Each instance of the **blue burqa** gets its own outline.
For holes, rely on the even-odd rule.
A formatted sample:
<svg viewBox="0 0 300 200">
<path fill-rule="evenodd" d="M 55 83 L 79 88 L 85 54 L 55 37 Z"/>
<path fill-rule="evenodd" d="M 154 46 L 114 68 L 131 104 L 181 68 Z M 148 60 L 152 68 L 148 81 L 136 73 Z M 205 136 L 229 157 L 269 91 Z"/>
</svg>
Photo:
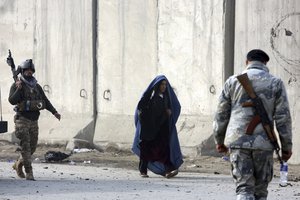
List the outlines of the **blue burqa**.
<svg viewBox="0 0 300 200">
<path fill-rule="evenodd" d="M 167 79 L 164 75 L 159 75 L 152 81 L 146 90 L 143 94 L 143 96 L 153 90 L 155 85 L 161 81 L 164 80 L 168 81 L 167 82 L 167 87 L 168 95 L 170 99 L 170 105 L 172 113 L 169 121 L 170 133 L 170 143 L 169 141 L 170 149 L 170 160 L 173 165 L 177 169 L 180 167 L 183 162 L 183 160 L 179 142 L 177 132 L 176 126 L 175 126 L 178 118 L 180 114 L 181 107 L 176 95 Z M 135 123 L 136 129 L 132 150 L 136 155 L 140 157 L 140 149 L 139 145 L 140 141 L 140 137 L 141 125 L 138 116 L 137 109 L 136 107 L 135 114 Z M 154 162 L 149 162 L 148 165 L 148 169 L 152 171 L 154 173 L 162 175 L 165 175 L 166 171 L 164 164 L 156 161 Z"/>
</svg>

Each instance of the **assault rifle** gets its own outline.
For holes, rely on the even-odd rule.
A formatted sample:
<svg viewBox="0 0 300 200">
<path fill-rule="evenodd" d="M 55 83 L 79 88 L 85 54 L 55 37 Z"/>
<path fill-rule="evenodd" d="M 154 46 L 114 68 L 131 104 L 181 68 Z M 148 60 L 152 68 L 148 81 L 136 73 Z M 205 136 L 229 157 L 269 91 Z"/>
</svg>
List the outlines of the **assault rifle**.
<svg viewBox="0 0 300 200">
<path fill-rule="evenodd" d="M 250 103 L 248 102 L 243 105 L 245 107 L 253 106 L 255 109 L 255 115 L 253 119 L 250 123 L 247 129 L 246 134 L 252 135 L 254 129 L 258 123 L 262 123 L 263 128 L 272 144 L 277 155 L 277 157 L 281 164 L 283 162 L 281 157 L 279 153 L 280 149 L 274 130 L 273 124 L 271 120 L 269 118 L 262 101 L 256 94 L 254 90 L 248 77 L 247 73 L 244 73 L 244 74 L 237 76 L 237 78 L 251 99 L 253 101 Z"/>
<path fill-rule="evenodd" d="M 11 67 L 12 75 L 13 73 L 13 78 L 15 82 L 18 80 L 18 74 L 20 73 L 20 69 L 19 67 L 16 71 L 14 61 L 11 55 L 11 51 L 9 50 L 8 49 L 9 54 L 7 58 L 7 64 Z"/>
</svg>

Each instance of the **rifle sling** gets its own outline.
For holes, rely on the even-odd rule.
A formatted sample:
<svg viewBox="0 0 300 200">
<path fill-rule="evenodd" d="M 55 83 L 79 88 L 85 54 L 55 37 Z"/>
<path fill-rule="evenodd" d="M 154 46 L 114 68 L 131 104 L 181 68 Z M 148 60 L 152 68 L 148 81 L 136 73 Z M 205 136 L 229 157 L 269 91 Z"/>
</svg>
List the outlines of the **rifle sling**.
<svg viewBox="0 0 300 200">
<path fill-rule="evenodd" d="M 259 115 L 255 115 L 248 125 L 247 129 L 246 130 L 246 134 L 248 135 L 252 135 L 256 127 L 260 122 L 261 124 L 261 119 Z M 241 84 L 246 91 L 248 93 L 250 89 L 251 89 L 254 96 L 256 96 L 251 86 L 245 87 L 245 81 L 243 82 L 242 78 L 246 78 L 247 81 L 248 79 L 248 78 L 247 74 L 243 74 L 239 76 L 238 75 L 238 79 Z M 254 107 L 254 103 L 252 102 L 244 102 L 243 104 L 242 102 L 242 107 Z"/>
<path fill-rule="evenodd" d="M 260 123 L 262 123 L 264 129 L 270 141 L 273 145 L 279 161 L 282 163 L 282 159 L 279 153 L 280 149 L 276 136 L 273 129 L 270 125 L 263 122 L 260 115 L 256 114 L 249 124 L 247 130 L 246 129 L 246 134 L 250 135 L 254 133 L 253 132 L 256 126 Z M 244 107 L 255 107 L 256 110 L 256 106 L 254 106 L 255 102 L 253 102 L 253 101 L 256 97 L 255 90 L 254 92 L 246 72 L 244 74 L 237 76 L 238 81 L 240 82 L 242 86 L 250 97 L 252 101 L 252 102 L 245 102 L 241 105 Z"/>
</svg>

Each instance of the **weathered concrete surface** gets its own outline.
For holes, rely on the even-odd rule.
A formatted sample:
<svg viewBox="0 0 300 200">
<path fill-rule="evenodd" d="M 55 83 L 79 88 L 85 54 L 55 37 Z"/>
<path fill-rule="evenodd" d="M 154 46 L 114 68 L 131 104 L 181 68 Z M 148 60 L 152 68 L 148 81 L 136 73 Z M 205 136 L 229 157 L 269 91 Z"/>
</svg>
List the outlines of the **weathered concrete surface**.
<svg viewBox="0 0 300 200">
<path fill-rule="evenodd" d="M 8 49 L 11 49 L 13 56 L 15 60 L 16 64 L 18 64 L 27 58 L 33 57 L 33 47 L 34 17 L 34 13 L 28 11 L 32 11 L 35 8 L 33 0 L 25 1 L 18 1 L 0 0 L 0 28 L 1 32 L 0 37 L 0 84 L 2 96 L 2 102 L 3 120 L 9 121 L 8 125 L 9 131 L 13 130 L 12 116 L 12 107 L 7 100 L 10 87 L 13 82 L 12 76 L 10 68 L 6 63 L 6 58 L 8 54 Z"/>
<path fill-rule="evenodd" d="M 169 79 L 177 94 L 182 106 L 182 112 L 177 125 L 180 139 L 184 154 L 195 154 L 205 152 L 200 149 L 214 146 L 206 143 L 211 143 L 212 121 L 217 101 L 225 80 L 230 74 L 241 72 L 244 67 L 245 54 L 252 48 L 263 48 L 271 55 L 270 67 L 273 73 L 283 78 L 288 90 L 293 118 L 295 149 L 291 162 L 300 163 L 298 127 L 300 104 L 298 104 L 299 48 L 299 1 L 295 0 L 260 1 L 230 0 L 217 0 L 211 1 L 199 0 L 189 1 L 185 0 L 147 1 L 133 0 L 129 1 L 113 0 L 82 0 L 78 1 L 68 0 L 29 0 L 25 2 L 20 0 L 0 0 L 0 60 L 0 84 L 2 92 L 4 119 L 9 121 L 9 132 L 13 131 L 13 116 L 12 107 L 6 100 L 12 80 L 11 72 L 5 61 L 9 47 L 17 64 L 27 58 L 33 58 L 36 65 L 36 76 L 52 103 L 63 116 L 60 123 L 49 113 L 42 111 L 40 123 L 40 142 L 51 143 L 66 143 L 75 139 L 106 146 L 113 145 L 129 149 L 133 139 L 134 131 L 133 114 L 137 103 L 143 91 L 154 77 L 159 74 L 165 74 Z M 12 134 L 1 134 L 1 139 L 12 139 Z M 94 9 L 97 13 L 93 19 L 93 6 L 96 2 Z M 93 59 L 98 61 L 93 69 Z M 94 114 L 98 114 L 95 122 Z M 234 71 L 232 63 L 234 59 Z"/>
<path fill-rule="evenodd" d="M 136 104 L 143 91 L 157 73 L 156 64 L 157 66 L 157 44 L 156 40 L 157 24 L 157 8 L 155 0 L 147 1 L 125 1 L 119 0 L 117 1 L 103 0 L 98 2 L 98 41 L 99 41 L 97 58 L 98 62 L 97 97 L 98 116 L 95 133 L 94 143 L 99 144 L 103 142 L 109 141 L 117 143 L 124 143 L 131 144 L 134 136 L 134 125 L 133 116 Z"/>
<path fill-rule="evenodd" d="M 22 1 L 18 0 L 12 1 L 2 0 L 0 3 L 1 14 L 0 12 L 1 21 L 0 25 L 2 32 L 0 37 L 1 45 L 0 53 L 2 62 L 0 63 L 1 69 L 1 82 L 3 98 L 3 103 L 4 119 L 9 121 L 9 132 L 13 132 L 13 116 L 12 107 L 7 100 L 10 86 L 12 83 L 12 76 L 9 68 L 4 61 L 8 55 L 7 50 L 11 49 L 16 66 L 22 61 L 29 58 L 33 58 L 36 69 L 35 75 L 46 94 L 54 106 L 62 115 L 62 120 L 58 123 L 51 113 L 45 113 L 48 111 L 42 111 L 40 122 L 40 142 L 52 142 L 65 143 L 75 137 L 76 138 L 88 140 L 92 142 L 93 136 L 93 132 L 87 131 L 85 135 L 79 133 L 91 123 L 93 123 L 93 87 L 92 47 L 92 2 L 88 0 L 75 3 L 71 0 L 63 1 L 59 0 L 53 1 Z"/>
<path fill-rule="evenodd" d="M 119 199 L 123 200 L 128 199 L 178 199 L 205 200 L 209 199 L 220 200 L 230 200 L 235 199 L 235 192 L 233 180 L 230 176 L 222 175 L 212 175 L 197 173 L 180 172 L 176 178 L 168 179 L 149 173 L 150 178 L 144 179 L 140 177 L 137 171 L 117 168 L 97 167 L 88 166 L 88 164 L 84 166 L 49 164 L 34 164 L 35 177 L 38 181 L 26 181 L 15 178 L 15 173 L 11 168 L 12 163 L 8 163 L 0 162 L 0 191 L 1 199 L 12 199 L 16 200 L 31 199 L 41 199 L 45 200 L 64 199 L 105 199 L 109 200 L 114 199 Z M 269 199 L 275 200 L 290 199 L 299 199 L 299 192 L 296 188 L 300 186 L 299 182 L 293 183 L 293 187 L 280 188 L 278 185 L 278 179 L 274 179 L 271 183 L 269 189 Z"/>
<path fill-rule="evenodd" d="M 195 147 L 209 137 L 212 132 L 212 116 L 215 110 L 219 92 L 221 89 L 224 77 L 224 55 L 223 48 L 224 32 L 223 27 L 224 19 L 223 0 L 211 1 L 189 1 L 180 0 L 176 1 L 159 1 L 158 8 L 159 12 L 158 27 L 158 57 L 159 55 L 158 69 L 159 73 L 165 74 L 169 79 L 177 94 L 182 106 L 182 113 L 177 124 L 178 126 L 180 142 L 183 147 Z"/>
<path fill-rule="evenodd" d="M 209 137 L 211 133 L 212 114 L 216 108 L 217 96 L 221 89 L 223 80 L 224 55 L 223 50 L 224 31 L 222 26 L 224 18 L 223 9 L 223 0 L 210 2 L 204 1 L 152 1 L 148 2 L 132 1 L 127 2 L 119 1 L 99 1 L 99 51 L 98 56 L 99 66 L 98 91 L 98 102 L 99 112 L 94 140 L 95 143 L 102 144 L 108 141 L 128 144 L 132 142 L 134 132 L 133 115 L 136 105 L 143 91 L 154 77 L 158 74 L 165 74 L 175 90 L 182 105 L 182 113 L 178 123 L 178 127 L 181 144 L 187 153 L 196 153 L 196 146 Z"/>
<path fill-rule="evenodd" d="M 42 117 L 40 122 L 43 128 L 41 133 L 41 139 L 45 138 L 45 140 L 70 140 L 70 138 L 77 137 L 76 135 L 91 122 L 93 113 L 93 67 L 92 67 L 92 4 L 91 1 L 87 0 L 75 2 L 70 0 L 67 1 L 38 1 L 36 5 L 36 20 L 34 37 L 36 39 L 35 46 L 36 50 L 36 65 L 43 67 L 37 70 L 37 79 L 41 79 L 44 85 L 49 85 L 48 97 L 50 98 L 53 104 L 56 105 L 57 110 L 62 113 L 63 117 L 58 127 L 56 122 L 49 123 L 50 116 Z M 54 123 L 56 125 L 54 128 L 52 125 Z M 88 137 L 92 141 L 92 137 Z"/>
<path fill-rule="evenodd" d="M 300 143 L 300 138 L 298 133 L 300 129 L 300 124 L 298 123 L 300 116 L 299 111 L 300 107 L 299 100 L 299 94 L 300 56 L 300 2 L 296 0 L 280 1 L 267 0 L 263 1 L 255 0 L 253 1 L 240 0 L 236 2 L 236 19 L 235 48 L 235 73 L 240 73 L 245 67 L 245 56 L 250 49 L 259 48 L 264 50 L 270 55 L 270 62 L 268 63 L 271 73 L 279 77 L 284 81 L 288 94 L 293 122 L 294 146 L 293 151 L 293 155 L 290 161 L 292 163 L 300 163 L 300 153 L 299 149 Z"/>
</svg>

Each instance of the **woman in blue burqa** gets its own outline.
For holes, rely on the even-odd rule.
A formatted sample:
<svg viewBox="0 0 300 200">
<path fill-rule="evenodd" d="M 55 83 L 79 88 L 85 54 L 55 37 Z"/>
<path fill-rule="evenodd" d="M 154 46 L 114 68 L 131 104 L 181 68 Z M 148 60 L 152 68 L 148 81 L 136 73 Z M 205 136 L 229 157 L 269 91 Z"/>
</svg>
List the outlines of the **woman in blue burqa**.
<svg viewBox="0 0 300 200">
<path fill-rule="evenodd" d="M 148 169 L 157 174 L 170 178 L 176 176 L 178 173 L 178 169 L 183 162 L 176 127 L 175 125 L 179 116 L 181 107 L 179 102 L 170 84 L 165 76 L 160 75 L 153 80 L 143 94 L 142 97 L 138 103 L 135 114 L 135 121 L 136 131 L 132 149 L 135 154 L 139 156 L 140 160 L 139 165 L 139 169 L 141 177 L 150 177 L 146 174 Z"/>
</svg>

